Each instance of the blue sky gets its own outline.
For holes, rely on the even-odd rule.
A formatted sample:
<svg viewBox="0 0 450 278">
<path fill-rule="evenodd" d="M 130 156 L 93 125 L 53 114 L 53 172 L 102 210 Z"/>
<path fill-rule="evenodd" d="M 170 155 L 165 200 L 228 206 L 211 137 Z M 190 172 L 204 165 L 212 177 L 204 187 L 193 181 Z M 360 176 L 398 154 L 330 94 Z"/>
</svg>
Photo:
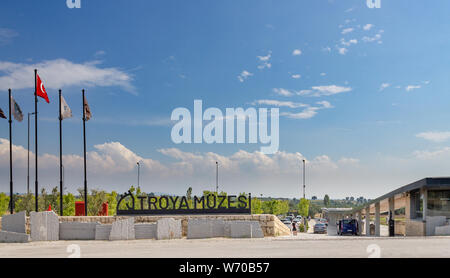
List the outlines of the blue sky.
<svg viewBox="0 0 450 278">
<path fill-rule="evenodd" d="M 306 158 L 310 163 L 310 194 L 321 196 L 327 192 L 333 197 L 358 196 L 375 197 L 391 189 L 426 176 L 449 175 L 443 165 L 449 162 L 448 134 L 449 69 L 450 26 L 448 1 L 382 1 L 381 9 L 368 9 L 365 0 L 329 1 L 148 1 L 142 0 L 82 1 L 82 9 L 68 9 L 64 0 L 52 1 L 3 0 L 0 12 L 0 108 L 7 112 L 7 88 L 12 87 L 15 98 L 25 113 L 33 111 L 33 74 L 27 79 L 23 73 L 38 65 L 52 104 L 39 103 L 40 154 L 58 155 L 57 89 L 62 87 L 64 96 L 74 112 L 74 118 L 64 121 L 64 154 L 82 156 L 81 89 L 85 87 L 93 115 L 88 125 L 88 151 L 92 152 L 92 164 L 101 165 L 94 157 L 98 153 L 105 164 L 89 174 L 93 186 L 122 191 L 135 181 L 134 157 L 148 160 L 148 172 L 144 171 L 142 183 L 145 191 L 163 191 L 182 194 L 189 184 L 197 191 L 208 189 L 215 181 L 213 160 L 223 160 L 224 170 L 221 182 L 225 190 L 259 192 L 266 195 L 291 197 L 299 195 L 297 159 Z M 169 136 L 173 123 L 169 121 L 172 110 L 178 107 L 192 108 L 194 99 L 201 99 L 205 107 L 272 107 L 275 102 L 280 108 L 280 149 L 285 156 L 258 156 L 259 144 L 173 144 Z M 66 184 L 71 191 L 81 185 L 82 177 L 76 161 L 67 170 Z M 26 147 L 26 122 L 14 124 L 14 145 Z M 57 168 L 49 165 L 46 173 L 44 165 L 42 182 L 49 187 L 58 181 Z M 3 151 L 0 186 L 6 191 L 8 183 L 7 153 Z M 17 152 L 15 180 L 19 189 L 24 185 L 23 165 Z M 8 126 L 5 120 L 0 130 L 0 138 L 8 139 Z M 247 153 L 245 166 L 236 154 L 241 150 Z M 115 167 L 122 168 L 123 172 L 115 178 Z M 273 171 L 269 180 L 261 172 Z"/>
</svg>

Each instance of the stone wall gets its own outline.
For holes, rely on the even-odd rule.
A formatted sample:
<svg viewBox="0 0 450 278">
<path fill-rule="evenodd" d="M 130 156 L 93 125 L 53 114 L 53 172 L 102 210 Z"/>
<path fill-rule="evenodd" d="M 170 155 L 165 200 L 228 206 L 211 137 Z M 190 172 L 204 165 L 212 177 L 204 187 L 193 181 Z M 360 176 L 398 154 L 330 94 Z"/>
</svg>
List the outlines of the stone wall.
<svg viewBox="0 0 450 278">
<path fill-rule="evenodd" d="M 222 219 L 226 221 L 238 220 L 253 221 L 259 221 L 265 237 L 289 235 L 291 234 L 290 229 L 279 220 L 276 216 L 267 214 L 261 214 L 259 215 L 187 215 L 141 216 L 135 216 L 135 223 L 156 223 L 158 219 L 170 217 L 176 219 L 180 219 L 182 222 L 182 228 L 183 236 L 187 236 L 187 231 L 188 219 L 202 218 L 213 219 Z M 129 216 L 64 216 L 59 218 L 60 222 L 98 222 L 102 224 L 111 224 L 117 220 L 127 219 Z M 27 217 L 27 230 L 29 234 L 29 217 Z M 0 227 L 1 225 L 1 218 L 0 220 Z"/>
<path fill-rule="evenodd" d="M 426 235 L 425 222 L 424 222 L 420 220 L 407 220 L 405 224 L 405 230 L 406 236 L 424 236 Z"/>
<path fill-rule="evenodd" d="M 405 236 L 406 234 L 406 225 L 405 221 L 401 221 L 395 220 L 395 228 L 394 226 L 395 235 Z"/>
</svg>

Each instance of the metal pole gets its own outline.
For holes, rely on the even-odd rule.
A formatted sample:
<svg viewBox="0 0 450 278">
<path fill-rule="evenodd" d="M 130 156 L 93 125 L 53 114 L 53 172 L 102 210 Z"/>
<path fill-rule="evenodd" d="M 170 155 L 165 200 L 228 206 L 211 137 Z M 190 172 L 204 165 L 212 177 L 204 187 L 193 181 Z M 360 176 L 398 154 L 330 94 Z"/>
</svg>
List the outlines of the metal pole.
<svg viewBox="0 0 450 278">
<path fill-rule="evenodd" d="M 140 182 L 140 164 L 141 163 L 137 162 L 138 170 L 138 178 L 137 185 L 139 188 Z"/>
<path fill-rule="evenodd" d="M 11 89 L 9 89 L 9 133 L 10 153 L 10 214 L 13 214 L 14 210 L 14 203 L 13 186 L 13 182 L 12 163 L 12 127 L 11 108 L 11 97 L 12 99 L 11 93 Z"/>
<path fill-rule="evenodd" d="M 62 155 L 62 118 L 61 103 L 62 91 L 60 88 L 59 93 L 59 126 L 60 146 L 60 216 L 63 216 L 63 182 Z"/>
<path fill-rule="evenodd" d="M 304 200 L 306 195 L 305 194 L 306 185 L 305 184 L 305 161 L 303 158 L 303 196 Z"/>
<path fill-rule="evenodd" d="M 37 69 L 35 69 L 35 211 L 37 212 L 39 211 L 38 204 L 38 154 L 38 124 L 37 105 L 38 101 L 37 94 Z"/>
<path fill-rule="evenodd" d="M 87 182 L 86 163 L 86 135 L 85 124 L 86 120 L 85 115 L 85 91 L 83 88 L 82 92 L 83 102 L 83 129 L 84 149 L 84 190 L 85 212 L 85 216 L 87 216 Z"/>
<path fill-rule="evenodd" d="M 27 151 L 28 149 L 27 156 L 27 194 L 31 193 L 30 192 L 29 185 L 30 176 L 29 175 L 29 159 L 30 147 L 29 149 L 30 141 L 30 113 L 28 113 L 28 136 Z"/>
<path fill-rule="evenodd" d="M 218 195 L 218 163 L 216 160 L 216 192 Z"/>
</svg>

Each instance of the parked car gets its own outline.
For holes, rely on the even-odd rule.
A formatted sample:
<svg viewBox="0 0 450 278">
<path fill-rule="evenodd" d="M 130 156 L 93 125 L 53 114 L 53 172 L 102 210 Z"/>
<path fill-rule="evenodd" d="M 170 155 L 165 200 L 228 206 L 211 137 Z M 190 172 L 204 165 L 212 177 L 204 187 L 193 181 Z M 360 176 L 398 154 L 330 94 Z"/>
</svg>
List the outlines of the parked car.
<svg viewBox="0 0 450 278">
<path fill-rule="evenodd" d="M 297 223 L 301 222 L 302 221 L 301 218 L 294 218 L 292 221 L 292 222 Z"/>
<path fill-rule="evenodd" d="M 314 226 L 314 231 L 315 235 L 317 233 L 327 233 L 327 225 L 326 225 L 323 223 L 316 223 Z"/>
<path fill-rule="evenodd" d="M 322 218 L 319 220 L 319 224 L 320 223 L 324 224 L 328 226 L 328 221 L 326 219 Z"/>
<path fill-rule="evenodd" d="M 338 235 L 344 235 L 346 234 L 357 235 L 358 233 L 357 221 L 354 219 L 342 219 L 344 220 L 339 220 L 338 223 L 337 231 Z"/>
<path fill-rule="evenodd" d="M 288 220 L 284 220 L 282 221 L 283 223 L 284 224 L 291 229 L 292 227 L 292 222 Z"/>
</svg>

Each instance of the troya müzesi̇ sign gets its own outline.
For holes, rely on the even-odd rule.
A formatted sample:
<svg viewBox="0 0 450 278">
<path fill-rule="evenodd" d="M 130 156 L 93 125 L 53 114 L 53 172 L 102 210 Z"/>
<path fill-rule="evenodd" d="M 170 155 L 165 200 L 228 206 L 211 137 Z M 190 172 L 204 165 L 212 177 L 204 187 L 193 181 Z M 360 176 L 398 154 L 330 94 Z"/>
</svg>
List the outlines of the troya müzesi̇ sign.
<svg viewBox="0 0 450 278">
<path fill-rule="evenodd" d="M 189 199 L 185 196 L 161 196 L 159 197 L 146 195 L 136 197 L 129 191 L 121 196 L 117 205 L 117 215 L 144 215 L 167 214 L 251 214 L 251 194 L 238 196 L 234 195 L 220 195 L 210 194 L 199 197 L 195 196 Z M 140 205 L 137 209 L 136 203 Z M 123 201 L 125 206 L 121 205 Z"/>
</svg>

